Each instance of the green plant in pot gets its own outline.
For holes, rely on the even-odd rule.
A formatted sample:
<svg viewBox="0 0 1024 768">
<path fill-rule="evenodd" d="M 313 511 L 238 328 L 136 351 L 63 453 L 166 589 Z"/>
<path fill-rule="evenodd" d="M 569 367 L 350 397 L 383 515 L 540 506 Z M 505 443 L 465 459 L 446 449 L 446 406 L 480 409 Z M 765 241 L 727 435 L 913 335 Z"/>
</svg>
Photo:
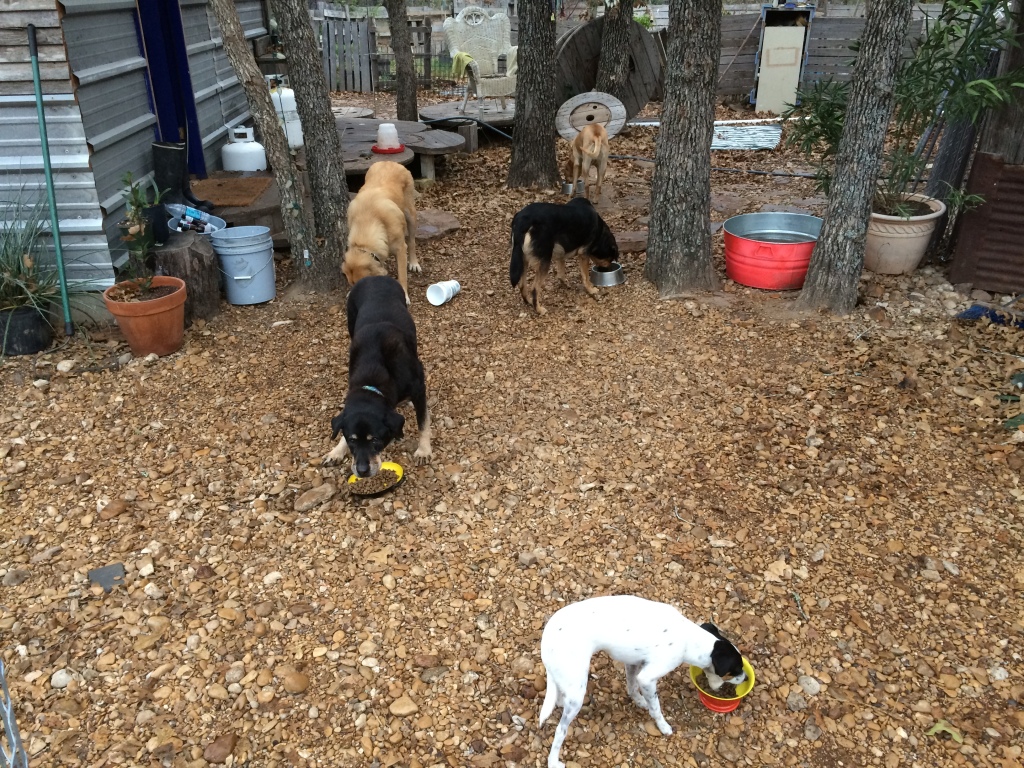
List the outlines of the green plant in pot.
<svg viewBox="0 0 1024 768">
<path fill-rule="evenodd" d="M 45 200 L 41 198 L 34 204 L 27 204 L 22 196 L 11 202 L 0 202 L 1 217 L 0 222 L 0 355 L 34 354 L 49 347 L 53 337 L 49 316 L 52 303 L 60 300 L 60 285 L 57 269 L 45 261 L 45 236 L 48 218 L 46 212 Z"/>
<path fill-rule="evenodd" d="M 146 193 L 130 174 L 125 175 L 127 209 L 126 219 L 119 224 L 127 251 L 127 258 L 119 270 L 119 281 L 104 291 L 104 301 L 108 310 L 115 318 L 135 356 L 171 354 L 179 349 L 183 341 L 186 286 L 180 278 L 153 274 L 151 251 L 154 244 L 151 225 L 144 212 L 149 199 Z"/>
<path fill-rule="evenodd" d="M 936 130 L 941 120 L 978 123 L 987 110 L 1005 105 L 1024 92 L 1024 71 L 1011 71 L 995 77 L 981 78 L 995 52 L 1014 44 L 1011 7 L 1014 0 L 946 0 L 938 17 L 926 20 L 924 34 L 898 72 L 894 89 L 894 103 L 881 171 L 874 196 L 865 249 L 865 266 L 872 271 L 891 274 L 912 272 L 918 266 L 947 207 L 942 201 L 913 191 L 925 174 L 927 159 L 921 149 L 927 132 Z M 787 126 L 787 144 L 797 146 L 816 162 L 819 187 L 827 193 L 833 181 L 832 172 L 844 125 L 849 83 L 827 79 L 797 92 L 798 105 L 790 105 L 782 117 L 790 120 Z"/>
</svg>

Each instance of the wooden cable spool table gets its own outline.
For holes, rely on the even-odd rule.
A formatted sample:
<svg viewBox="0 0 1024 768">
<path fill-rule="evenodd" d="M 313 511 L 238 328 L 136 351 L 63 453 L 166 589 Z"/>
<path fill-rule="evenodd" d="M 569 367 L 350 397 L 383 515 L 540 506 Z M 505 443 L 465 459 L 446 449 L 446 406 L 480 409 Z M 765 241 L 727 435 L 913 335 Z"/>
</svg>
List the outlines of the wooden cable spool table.
<svg viewBox="0 0 1024 768">
<path fill-rule="evenodd" d="M 434 158 L 439 155 L 449 154 L 460 151 L 465 144 L 465 137 L 444 131 L 431 130 L 426 124 L 410 121 L 338 117 L 336 121 L 342 145 L 342 153 L 346 175 L 363 175 L 375 162 L 392 161 L 407 165 L 412 161 L 415 155 L 419 155 L 421 168 L 424 178 L 434 179 Z M 372 147 L 376 144 L 378 127 L 385 122 L 395 125 L 400 142 L 406 147 L 399 153 L 374 153 Z"/>
</svg>

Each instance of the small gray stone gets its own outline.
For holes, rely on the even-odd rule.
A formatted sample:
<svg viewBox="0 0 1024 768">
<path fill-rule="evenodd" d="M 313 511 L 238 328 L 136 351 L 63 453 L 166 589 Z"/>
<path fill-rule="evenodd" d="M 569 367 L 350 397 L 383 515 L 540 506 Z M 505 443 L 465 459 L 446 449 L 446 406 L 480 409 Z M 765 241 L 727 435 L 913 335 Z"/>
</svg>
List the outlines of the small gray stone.
<svg viewBox="0 0 1024 768">
<path fill-rule="evenodd" d="M 37 564 L 47 562 L 64 550 L 61 545 L 56 545 L 38 553 L 31 558 L 32 563 Z"/>
<path fill-rule="evenodd" d="M 117 359 L 118 364 L 121 366 L 125 366 L 132 362 L 134 356 L 130 353 L 122 353 Z"/>
<path fill-rule="evenodd" d="M 24 569 L 10 569 L 4 576 L 2 582 L 3 586 L 10 587 L 16 587 L 20 585 L 30 578 L 31 572 Z"/>
<path fill-rule="evenodd" d="M 989 302 L 992 300 L 992 296 L 989 292 L 979 289 L 974 289 L 970 294 L 970 298 L 976 301 Z"/>
<path fill-rule="evenodd" d="M 448 212 L 434 209 L 425 209 L 417 212 L 416 240 L 428 240 L 443 236 L 460 229 L 462 225 L 457 218 Z"/>
<path fill-rule="evenodd" d="M 790 692 L 787 698 L 787 705 L 790 711 L 798 711 L 806 709 L 808 705 L 804 695 L 799 690 L 793 689 Z"/>
<path fill-rule="evenodd" d="M 332 498 L 335 493 L 335 487 L 328 483 L 324 484 L 308 490 L 296 499 L 294 506 L 295 512 L 306 512 L 326 502 Z"/>
<path fill-rule="evenodd" d="M 943 560 L 942 563 L 943 566 L 946 571 L 955 576 L 960 576 L 960 569 L 952 562 L 947 560 Z"/>
<path fill-rule="evenodd" d="M 1008 671 L 1002 667 L 995 666 L 987 670 L 988 674 L 992 681 L 1002 681 L 1008 679 L 1009 675 Z"/>
<path fill-rule="evenodd" d="M 936 582 L 941 582 L 941 576 L 937 570 L 926 569 L 921 572 L 921 577 L 927 581 Z"/>
<path fill-rule="evenodd" d="M 424 683 L 431 684 L 443 678 L 449 671 L 449 667 L 445 666 L 437 666 L 425 670 L 420 674 L 420 678 Z"/>
<path fill-rule="evenodd" d="M 3 587 L 19 587 L 26 583 L 32 575 L 32 571 L 24 568 L 12 568 L 3 574 Z"/>
<path fill-rule="evenodd" d="M 50 682 L 52 688 L 57 689 L 62 689 L 66 688 L 73 678 L 72 673 L 66 669 L 61 669 L 56 671 L 51 675 Z"/>
<path fill-rule="evenodd" d="M 238 683 L 245 675 L 245 669 L 241 666 L 232 666 L 227 672 L 225 676 L 225 682 L 230 685 L 231 684 Z"/>
<path fill-rule="evenodd" d="M 521 552 L 518 558 L 520 564 L 526 567 L 534 566 L 538 561 L 537 555 L 533 552 Z"/>
<path fill-rule="evenodd" d="M 615 234 L 616 241 L 620 254 L 640 253 L 646 251 L 648 243 L 648 233 L 646 229 L 642 231 L 638 231 L 620 232 Z"/>
<path fill-rule="evenodd" d="M 743 751 L 736 740 L 724 736 L 720 736 L 718 740 L 717 750 L 719 755 L 726 760 L 732 763 L 736 763 L 741 761 L 743 757 Z"/>
<path fill-rule="evenodd" d="M 56 368 L 58 372 L 64 373 L 68 373 L 75 367 L 76 361 L 71 359 L 67 359 L 61 361 L 57 363 Z"/>
<path fill-rule="evenodd" d="M 809 696 L 816 696 L 820 691 L 820 683 L 813 676 L 803 675 L 798 678 L 798 683 L 805 693 Z"/>
<path fill-rule="evenodd" d="M 813 717 L 811 717 L 805 722 L 804 731 L 804 737 L 809 741 L 817 741 L 822 735 L 822 730 L 816 723 Z"/>
</svg>

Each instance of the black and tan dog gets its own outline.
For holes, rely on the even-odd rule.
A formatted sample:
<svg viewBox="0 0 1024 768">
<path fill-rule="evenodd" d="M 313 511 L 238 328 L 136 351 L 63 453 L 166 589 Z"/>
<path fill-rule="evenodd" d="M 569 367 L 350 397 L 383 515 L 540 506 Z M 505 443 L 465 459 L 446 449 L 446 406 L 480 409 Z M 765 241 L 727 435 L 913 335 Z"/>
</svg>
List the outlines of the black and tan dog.
<svg viewBox="0 0 1024 768">
<path fill-rule="evenodd" d="M 519 289 L 524 302 L 532 306 L 539 315 L 547 311 L 540 305 L 540 294 L 550 267 L 554 264 L 556 275 L 563 284 L 567 284 L 565 269 L 565 255 L 575 252 L 585 290 L 595 298 L 600 291 L 591 283 L 589 272 L 591 262 L 605 268 L 618 259 L 618 247 L 613 234 L 590 202 L 586 198 L 576 197 L 564 205 L 539 202 L 529 204 L 516 214 L 512 223 L 512 254 L 509 273 L 511 284 Z M 531 270 L 533 274 L 532 282 L 527 276 Z"/>
<path fill-rule="evenodd" d="M 341 433 L 340 443 L 323 458 L 324 465 L 340 462 L 351 452 L 353 473 L 359 477 L 371 477 L 377 474 L 382 463 L 381 454 L 390 443 L 403 437 L 404 417 L 395 410 L 398 406 L 410 400 L 414 405 L 420 438 L 414 454 L 418 463 L 424 463 L 431 458 L 431 422 L 428 404 L 424 368 L 418 357 L 415 325 L 407 307 L 402 287 L 389 277 L 369 276 L 360 280 L 350 291 L 347 301 L 347 316 L 350 339 L 349 382 L 347 397 L 341 414 L 332 419 L 332 440 Z"/>
</svg>

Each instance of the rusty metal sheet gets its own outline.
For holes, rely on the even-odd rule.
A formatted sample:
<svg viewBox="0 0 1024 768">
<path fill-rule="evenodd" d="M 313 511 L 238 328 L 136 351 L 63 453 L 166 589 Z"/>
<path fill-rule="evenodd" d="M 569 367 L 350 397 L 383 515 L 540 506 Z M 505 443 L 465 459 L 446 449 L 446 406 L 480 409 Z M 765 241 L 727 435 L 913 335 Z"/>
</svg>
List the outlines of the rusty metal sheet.
<svg viewBox="0 0 1024 768">
<path fill-rule="evenodd" d="M 962 215 L 956 249 L 951 267 L 951 278 L 953 283 L 972 283 L 974 287 L 994 292 L 1013 293 L 1024 293 L 1024 243 L 1022 237 L 1024 226 L 1024 165 L 1011 165 L 1004 163 L 1001 157 L 980 152 L 975 159 L 968 185 L 968 193 L 983 195 L 986 202 L 974 210 Z"/>
</svg>

